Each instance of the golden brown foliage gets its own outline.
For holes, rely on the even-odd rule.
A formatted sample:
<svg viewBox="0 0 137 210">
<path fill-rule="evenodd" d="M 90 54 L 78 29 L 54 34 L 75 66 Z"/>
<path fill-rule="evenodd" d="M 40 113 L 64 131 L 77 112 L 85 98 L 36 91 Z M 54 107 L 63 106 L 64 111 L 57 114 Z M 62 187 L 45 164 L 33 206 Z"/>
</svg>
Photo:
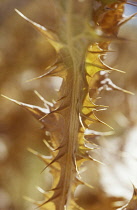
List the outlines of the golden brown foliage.
<svg viewBox="0 0 137 210">
<path fill-rule="evenodd" d="M 85 209 L 78 205 L 75 195 L 75 191 L 78 185 L 85 185 L 91 187 L 82 180 L 80 174 L 84 163 L 89 160 L 98 161 L 91 157 L 90 152 L 95 146 L 89 145 L 96 137 L 110 134 L 91 130 L 91 125 L 96 122 L 106 125 L 106 123 L 99 119 L 95 114 L 96 112 L 105 107 L 105 106 L 95 104 L 99 93 L 103 90 L 116 90 L 125 92 L 129 92 L 116 86 L 108 77 L 111 71 L 123 72 L 119 70 L 111 67 L 104 63 L 104 57 L 106 53 L 110 52 L 109 47 L 112 39 L 116 40 L 119 27 L 128 20 L 123 18 L 124 3 L 119 1 L 108 5 L 107 10 L 105 5 L 99 0 L 99 7 L 95 0 L 92 3 L 88 0 L 76 2 L 70 0 L 66 1 L 60 0 L 55 2 L 56 12 L 56 27 L 52 30 L 46 28 L 30 20 L 17 10 L 17 12 L 45 36 L 45 37 L 54 48 L 57 54 L 55 61 L 51 65 L 46 68 L 46 73 L 33 79 L 39 79 L 56 76 L 62 78 L 62 83 L 58 95 L 58 99 L 52 103 L 45 100 L 37 92 L 37 95 L 44 101 L 44 108 L 19 102 L 15 100 L 10 99 L 27 110 L 32 113 L 35 118 L 42 123 L 46 136 L 45 144 L 51 151 L 51 156 L 45 156 L 31 149 L 28 149 L 45 162 L 46 166 L 44 170 L 48 167 L 53 176 L 53 181 L 51 189 L 48 193 L 39 188 L 38 189 L 45 195 L 45 201 L 41 203 L 37 202 L 33 202 L 40 208 L 45 209 L 55 209 L 59 210 L 70 209 Z M 91 19 L 93 23 L 90 25 Z"/>
</svg>

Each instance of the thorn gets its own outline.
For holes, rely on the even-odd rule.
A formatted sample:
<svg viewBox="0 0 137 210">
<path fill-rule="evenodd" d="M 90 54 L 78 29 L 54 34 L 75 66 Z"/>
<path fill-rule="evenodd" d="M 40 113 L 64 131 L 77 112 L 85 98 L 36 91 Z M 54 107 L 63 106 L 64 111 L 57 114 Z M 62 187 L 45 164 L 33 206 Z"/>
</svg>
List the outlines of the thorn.
<svg viewBox="0 0 137 210">
<path fill-rule="evenodd" d="M 109 52 L 117 52 L 115 51 L 108 50 L 100 51 L 92 51 L 88 50 L 89 53 L 102 54 Z"/>
<path fill-rule="evenodd" d="M 3 97 L 9 100 L 22 107 L 26 110 L 30 112 L 35 118 L 39 120 L 42 114 L 43 115 L 44 113 L 44 117 L 46 112 L 46 115 L 49 114 L 47 109 L 46 108 L 42 108 L 34 105 L 26 104 L 10 98 L 4 95 L 0 95 Z"/>
<path fill-rule="evenodd" d="M 50 107 L 48 106 L 53 107 L 53 103 L 50 102 L 43 98 L 42 96 L 38 91 L 34 90 L 34 93 L 43 101 L 45 105 L 49 105 L 46 107 L 48 108 Z"/>
<path fill-rule="evenodd" d="M 22 17 L 27 20 L 28 20 L 28 18 L 22 14 L 19 10 L 15 8 L 15 12 L 17 13 Z"/>
<path fill-rule="evenodd" d="M 52 151 L 54 151 L 54 148 L 51 146 L 50 145 L 46 140 L 43 140 L 44 144 Z"/>
<path fill-rule="evenodd" d="M 96 117 L 97 118 L 99 123 L 101 123 L 105 125 L 111 129 L 114 130 L 114 128 L 109 125 Z"/>
<path fill-rule="evenodd" d="M 53 32 L 52 32 L 48 30 L 43 26 L 42 26 L 39 24 L 31 20 L 24 15 L 23 16 L 23 12 L 22 14 L 19 10 L 15 9 L 16 12 L 24 19 L 31 24 L 39 31 L 44 33 L 48 39 L 53 40 L 54 40 L 53 37 Z"/>
<path fill-rule="evenodd" d="M 79 112 L 79 120 L 82 127 L 85 132 L 86 127 L 85 129 L 85 127 L 82 120 L 81 115 Z"/>
<path fill-rule="evenodd" d="M 45 115 L 40 118 L 39 121 L 43 120 L 47 115 L 46 113 Z"/>
<path fill-rule="evenodd" d="M 89 155 L 88 155 L 91 160 L 105 166 L 106 164 L 93 158 Z"/>
<path fill-rule="evenodd" d="M 34 150 L 30 148 L 27 148 L 27 150 L 31 153 L 35 155 L 42 160 L 48 164 L 48 160 L 51 160 L 52 158 L 52 156 L 46 156 L 41 154 Z"/>
<path fill-rule="evenodd" d="M 45 196 L 47 197 L 47 193 L 40 187 L 39 186 L 35 186 L 37 190 Z"/>
<path fill-rule="evenodd" d="M 20 10 L 15 9 L 16 12 L 23 18 L 28 22 L 37 30 L 41 33 L 46 36 L 47 39 L 57 52 L 61 49 L 63 45 L 59 40 L 57 36 L 53 31 L 48 29 L 33 21 L 28 18 L 19 11 Z"/>
<path fill-rule="evenodd" d="M 52 164 L 56 161 L 55 160 L 54 158 L 49 164 L 46 164 L 48 165 L 44 167 L 40 173 L 41 174 Z"/>
<path fill-rule="evenodd" d="M 119 27 L 127 22 L 137 15 L 137 12 L 132 15 L 126 18 L 124 18 L 124 20 L 120 22 L 118 26 L 119 26 Z"/>
<path fill-rule="evenodd" d="M 103 132 L 93 131 L 95 130 L 86 129 L 84 135 L 89 136 L 87 135 L 91 136 L 89 135 L 93 136 L 91 135 L 96 136 L 107 136 L 114 135 L 114 131 Z"/>
<path fill-rule="evenodd" d="M 57 99 L 57 102 L 59 102 L 68 97 L 67 96 L 67 95 L 63 96 L 61 98 Z"/>
<path fill-rule="evenodd" d="M 102 62 L 102 60 L 100 60 L 103 65 L 104 66 L 102 66 L 95 64 L 87 62 L 85 63 L 91 66 L 93 66 L 97 67 L 101 69 L 100 72 L 101 70 L 105 70 L 108 71 L 106 70 L 116 71 L 122 73 L 126 73 L 124 71 L 110 67 Z"/>
<path fill-rule="evenodd" d="M 121 91 L 125 93 L 127 93 L 133 95 L 135 94 L 127 90 L 121 88 L 115 85 L 111 80 L 111 79 L 108 78 L 104 80 L 100 83 L 104 85 L 105 84 L 110 88 L 114 90 Z"/>
<path fill-rule="evenodd" d="M 97 117 L 93 112 L 93 116 L 94 114 L 95 119 L 93 119 L 81 113 L 81 116 L 85 118 L 90 121 L 94 122 L 98 122 L 103 124 L 110 128 L 110 129 L 114 130 L 111 126 L 106 123 L 102 121 L 98 118 Z"/>
<path fill-rule="evenodd" d="M 93 119 L 87 116 L 82 113 L 81 112 L 81 116 L 85 118 L 90 121 L 94 122 L 98 122 L 97 121 L 96 119 Z"/>
<path fill-rule="evenodd" d="M 97 112 L 102 111 L 106 111 L 107 109 L 108 108 L 103 108 L 101 109 L 93 109 Z"/>
<path fill-rule="evenodd" d="M 31 108 L 35 108 L 33 107 L 37 108 L 38 108 L 38 107 L 31 105 L 20 102 L 14 99 L 10 99 L 12 98 L 6 96 L 2 94 L 1 95 L 1 96 L 13 102 L 18 105 L 23 107 L 27 109 L 28 107 L 28 109 Z"/>
<path fill-rule="evenodd" d="M 122 89 L 120 90 L 126 93 L 131 95 L 135 95 L 136 94 L 132 92 L 124 89 Z"/>
<path fill-rule="evenodd" d="M 58 65 L 48 66 L 50 67 L 46 68 L 46 73 L 44 73 L 44 74 L 28 80 L 25 82 L 30 82 L 35 80 L 44 78 L 45 77 L 49 77 L 56 76 L 63 77 L 64 71 L 63 72 L 64 68 L 58 68 L 60 67 L 60 63 L 56 64 Z"/>
<path fill-rule="evenodd" d="M 55 191 L 62 189 L 60 187 L 56 187 L 49 190 L 45 190 L 48 192 Z"/>
<path fill-rule="evenodd" d="M 23 196 L 23 199 L 32 203 L 38 206 L 41 205 L 41 202 L 36 201 L 33 199 L 26 196 Z M 36 206 L 36 208 L 37 208 L 37 207 Z"/>
<path fill-rule="evenodd" d="M 82 106 L 86 108 L 91 108 L 92 109 L 101 107 L 102 108 L 109 108 L 109 106 L 105 105 L 95 105 L 91 106 Z"/>
<path fill-rule="evenodd" d="M 94 187 L 87 183 L 82 180 L 81 179 L 81 178 L 76 177 L 76 180 L 79 180 L 77 181 L 84 185 L 92 189 L 94 189 Z"/>
<path fill-rule="evenodd" d="M 111 67 L 106 64 L 100 59 L 100 61 L 102 64 L 103 65 L 108 69 L 106 70 L 118 71 L 116 72 L 125 73 L 127 72 L 114 68 Z"/>
<path fill-rule="evenodd" d="M 44 74 L 34 78 L 32 78 L 26 81 L 27 82 L 31 82 L 35 80 L 43 78 L 49 75 L 55 68 L 56 67 L 49 69 L 49 71 L 45 73 Z"/>
<path fill-rule="evenodd" d="M 130 2 L 127 2 L 125 3 L 133 6 L 136 6 L 137 8 L 137 4 L 134 4 Z"/>
<path fill-rule="evenodd" d="M 6 96 L 2 94 L 1 95 L 1 96 L 15 103 L 19 105 L 21 105 L 21 102 L 19 102 Z"/>
<path fill-rule="evenodd" d="M 64 145 L 60 145 L 62 146 L 59 146 L 53 150 L 53 152 L 57 151 L 64 147 Z"/>
<path fill-rule="evenodd" d="M 41 207 L 48 203 L 49 202 L 54 202 L 54 200 L 58 197 L 60 196 L 57 194 L 56 195 L 54 194 L 53 196 L 46 201 L 44 202 L 40 205 L 38 206 Z"/>
<path fill-rule="evenodd" d="M 41 172 L 42 174 L 44 170 L 45 170 L 55 162 L 56 162 L 65 154 L 62 154 L 58 153 L 56 157 L 45 167 L 44 168 Z"/>
</svg>

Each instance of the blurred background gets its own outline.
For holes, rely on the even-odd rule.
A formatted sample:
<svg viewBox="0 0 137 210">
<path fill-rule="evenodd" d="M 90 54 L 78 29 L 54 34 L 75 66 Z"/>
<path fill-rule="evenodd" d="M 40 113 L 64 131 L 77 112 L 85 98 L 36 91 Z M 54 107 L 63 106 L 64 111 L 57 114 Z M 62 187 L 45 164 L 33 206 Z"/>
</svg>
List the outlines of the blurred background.
<svg viewBox="0 0 137 210">
<path fill-rule="evenodd" d="M 103 91 L 97 103 L 109 106 L 108 110 L 101 113 L 96 113 L 98 117 L 114 128 L 115 132 L 113 136 L 97 140 L 96 144 L 101 145 L 100 149 L 94 152 L 93 156 L 105 164 L 103 165 L 92 163 L 88 163 L 88 172 L 82 172 L 83 179 L 94 186 L 94 190 L 85 189 L 83 195 L 80 187 L 76 192 L 80 199 L 79 200 L 85 209 L 91 209 L 96 210 L 100 209 L 109 210 L 121 205 L 125 204 L 125 199 L 129 200 L 131 198 L 133 189 L 132 184 L 137 185 L 137 19 L 134 18 L 122 26 L 119 32 L 119 37 L 125 37 L 126 41 L 112 43 L 110 48 L 116 52 L 107 54 L 105 62 L 113 67 L 123 70 L 127 73 L 125 74 L 114 72 L 110 76 L 115 84 L 136 94 L 134 96 L 115 91 L 111 92 Z M 56 54 L 54 50 L 41 34 L 36 31 L 14 11 L 15 8 L 34 21 L 44 26 L 54 26 L 54 13 L 52 1 L 26 0 L 21 1 L 15 0 L 0 0 L 0 93 L 19 101 L 36 105 L 44 106 L 33 91 L 36 90 L 49 101 L 56 98 L 56 90 L 59 86 L 61 80 L 51 78 L 38 80 L 31 82 L 25 82 L 28 80 L 44 73 L 45 68 L 54 61 Z M 29 114 L 13 103 L 1 97 L 0 110 L 1 110 L 0 119 L 0 210 L 28 210 L 33 209 L 33 205 L 23 199 L 24 194 L 37 200 L 42 200 L 40 193 L 36 190 L 35 186 L 39 186 L 46 189 L 50 182 L 50 176 L 44 171 L 41 175 L 40 172 L 44 167 L 44 163 L 27 151 L 28 146 L 46 155 L 49 154 L 41 139 L 44 139 L 44 133 L 41 129 L 41 125 Z M 129 5 L 125 5 L 125 15 L 130 15 L 137 11 L 137 7 Z M 107 131 L 106 126 L 97 128 L 102 131 Z M 110 207 L 113 200 L 114 202 L 114 207 Z M 137 4 L 136 0 L 132 2 Z"/>
</svg>

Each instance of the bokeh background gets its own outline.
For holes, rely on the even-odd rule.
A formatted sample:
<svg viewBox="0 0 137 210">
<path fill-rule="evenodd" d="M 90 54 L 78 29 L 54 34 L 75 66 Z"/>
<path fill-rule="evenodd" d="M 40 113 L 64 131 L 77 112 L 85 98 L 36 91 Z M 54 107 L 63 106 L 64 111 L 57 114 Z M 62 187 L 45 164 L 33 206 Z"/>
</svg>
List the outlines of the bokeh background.
<svg viewBox="0 0 137 210">
<path fill-rule="evenodd" d="M 125 41 L 113 42 L 110 47 L 115 52 L 107 54 L 105 62 L 113 67 L 123 70 L 127 73 L 125 74 L 114 72 L 110 76 L 114 83 L 125 89 L 135 92 L 134 96 L 118 92 L 109 92 L 103 91 L 100 98 L 97 103 L 109 106 L 108 110 L 97 114 L 101 119 L 113 127 L 115 131 L 114 135 L 110 137 L 97 140 L 95 143 L 101 146 L 99 150 L 94 151 L 93 156 L 104 163 L 105 165 L 96 164 L 91 162 L 87 164 L 88 170 L 82 174 L 84 180 L 96 188 L 91 190 L 80 187 L 76 192 L 79 197 L 79 203 L 81 202 L 85 209 L 91 209 L 95 210 L 102 209 L 106 210 L 115 209 L 115 207 L 111 207 L 111 201 L 114 201 L 114 206 L 118 206 L 122 205 L 131 198 L 133 189 L 132 184 L 137 185 L 137 19 L 134 18 L 122 26 L 119 32 L 119 37 L 124 37 Z M 33 91 L 36 90 L 44 97 L 50 101 L 56 98 L 56 90 L 60 84 L 60 79 L 48 78 L 31 82 L 25 82 L 28 80 L 44 73 L 44 69 L 54 61 L 56 54 L 54 50 L 41 34 L 36 31 L 14 11 L 15 7 L 29 18 L 45 26 L 54 26 L 54 10 L 52 1 L 25 0 L 21 1 L 15 0 L 0 0 L 0 93 L 16 100 L 40 106 L 44 106 Z M 0 210 L 32 210 L 34 205 L 23 199 L 24 194 L 37 200 L 43 199 L 40 194 L 36 189 L 36 185 L 46 189 L 50 184 L 51 178 L 47 171 L 40 173 L 44 167 L 44 163 L 27 151 L 28 146 L 46 155 L 48 154 L 47 148 L 43 145 L 44 134 L 40 124 L 28 113 L 13 103 L 1 97 L 0 102 L 0 198 Z M 137 7 L 129 5 L 125 5 L 125 15 L 130 15 L 137 11 Z M 107 127 L 97 127 L 95 124 L 95 128 L 104 131 L 108 131 Z M 131 1 L 136 4 L 136 1 Z"/>
</svg>

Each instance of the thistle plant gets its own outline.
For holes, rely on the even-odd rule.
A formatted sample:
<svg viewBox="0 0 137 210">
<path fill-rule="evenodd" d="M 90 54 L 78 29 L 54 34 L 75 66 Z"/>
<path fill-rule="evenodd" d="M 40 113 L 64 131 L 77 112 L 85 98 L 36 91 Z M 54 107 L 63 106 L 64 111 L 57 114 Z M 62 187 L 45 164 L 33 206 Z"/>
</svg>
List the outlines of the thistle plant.
<svg viewBox="0 0 137 210">
<path fill-rule="evenodd" d="M 40 94 L 36 92 L 39 97 L 43 102 L 43 107 L 27 104 L 11 99 L 10 100 L 27 110 L 42 124 L 46 135 L 44 142 L 51 152 L 51 155 L 46 156 L 32 149 L 30 151 L 44 161 L 45 165 L 44 169 L 49 168 L 50 172 L 53 176 L 53 181 L 51 189 L 48 193 L 39 188 L 46 198 L 43 202 L 33 201 L 40 209 L 65 210 L 78 209 L 84 209 L 78 205 L 75 193 L 77 186 L 84 185 L 88 187 L 93 187 L 86 183 L 82 179 L 80 173 L 85 162 L 90 160 L 100 162 L 91 157 L 90 151 L 94 149 L 91 141 L 97 137 L 107 135 L 111 132 L 100 132 L 91 129 L 91 125 L 95 123 L 105 124 L 111 131 L 112 128 L 96 116 L 96 112 L 106 108 L 106 106 L 96 104 L 99 95 L 102 90 L 113 91 L 122 91 L 131 95 L 132 93 L 117 86 L 113 83 L 109 77 L 110 73 L 114 71 L 121 75 L 124 73 L 123 71 L 109 66 L 104 61 L 105 56 L 108 52 L 112 52 L 110 45 L 112 41 L 119 42 L 125 41 L 124 38 L 117 37 L 118 31 L 122 25 L 135 16 L 134 14 L 127 18 L 124 17 L 124 5 L 130 3 L 125 0 L 65 0 L 54 0 L 55 13 L 56 21 L 54 29 L 46 28 L 32 21 L 17 10 L 15 11 L 21 16 L 37 30 L 44 35 L 46 40 L 53 46 L 57 54 L 54 63 L 46 68 L 46 72 L 42 75 L 38 75 L 35 79 L 45 79 L 48 77 L 62 77 L 62 83 L 58 93 L 58 100 L 51 102 L 46 101 Z M 131 209 L 129 204 L 125 209 L 127 210 Z"/>
</svg>

